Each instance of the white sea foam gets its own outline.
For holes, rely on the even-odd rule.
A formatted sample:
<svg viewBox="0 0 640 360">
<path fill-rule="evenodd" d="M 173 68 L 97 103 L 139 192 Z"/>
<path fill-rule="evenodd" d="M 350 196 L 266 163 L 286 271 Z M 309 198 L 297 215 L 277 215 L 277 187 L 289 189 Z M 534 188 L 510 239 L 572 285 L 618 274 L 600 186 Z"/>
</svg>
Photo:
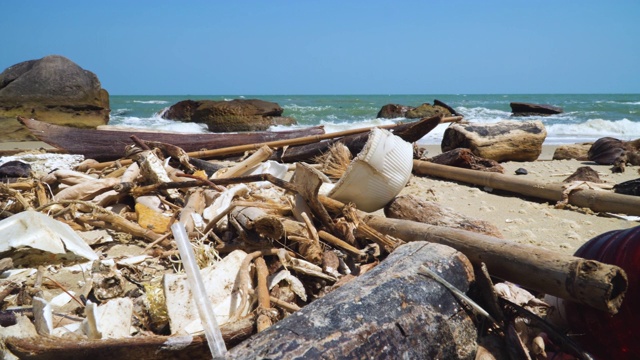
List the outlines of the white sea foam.
<svg viewBox="0 0 640 360">
<path fill-rule="evenodd" d="M 150 100 L 146 101 L 138 100 L 133 100 L 134 103 L 149 104 L 167 104 L 170 102 L 163 100 Z"/>
<path fill-rule="evenodd" d="M 633 122 L 627 119 L 613 121 L 601 119 L 594 119 L 578 124 L 553 124 L 546 126 L 547 134 L 547 143 L 561 143 L 587 141 L 593 141 L 599 138 L 608 136 L 617 138 L 623 140 L 628 140 L 640 138 L 640 123 Z"/>
<path fill-rule="evenodd" d="M 118 125 L 123 127 L 140 128 L 164 131 L 178 132 L 183 133 L 204 133 L 208 131 L 206 124 L 191 123 L 175 121 L 162 118 L 160 114 L 155 114 L 152 118 L 128 117 L 112 117 L 110 124 Z"/>
<path fill-rule="evenodd" d="M 333 108 L 332 106 L 302 106 L 294 104 L 289 104 L 291 105 L 285 105 L 281 107 L 285 110 L 287 110 L 294 111 L 302 113 L 316 112 L 320 111 L 329 110 Z"/>
</svg>

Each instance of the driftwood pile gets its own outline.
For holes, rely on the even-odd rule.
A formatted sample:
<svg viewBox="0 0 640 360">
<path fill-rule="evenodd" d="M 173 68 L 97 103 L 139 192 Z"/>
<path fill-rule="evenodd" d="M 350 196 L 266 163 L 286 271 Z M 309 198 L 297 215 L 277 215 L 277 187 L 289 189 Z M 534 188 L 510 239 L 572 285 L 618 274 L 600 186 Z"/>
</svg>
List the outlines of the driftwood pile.
<svg viewBox="0 0 640 360">
<path fill-rule="evenodd" d="M 0 334 L 2 350 L 21 359 L 88 358 L 151 359 L 208 357 L 209 351 L 193 298 L 183 274 L 183 260 L 174 242 L 173 223 L 184 227 L 206 284 L 229 358 L 359 357 L 376 358 L 540 358 L 549 351 L 588 358 L 574 343 L 538 316 L 550 308 L 513 283 L 539 293 L 579 302 L 613 314 L 621 304 L 627 284 L 621 268 L 505 241 L 491 226 L 460 218 L 432 223 L 415 209 L 429 206 L 418 199 L 396 199 L 385 208 L 385 214 L 369 213 L 317 193 L 328 175 L 339 177 L 341 171 L 326 166 L 327 157 L 319 158 L 335 141 L 293 153 L 296 163 L 290 165 L 266 161 L 277 155 L 281 161 L 288 153 L 263 146 L 239 162 L 198 161 L 173 145 L 133 140 L 136 144 L 128 148 L 128 159 L 103 164 L 87 160 L 72 169 L 61 169 L 0 185 L 0 207 L 6 231 L 15 231 L 17 242 L 2 250 L 1 271 L 10 270 L 0 284 Z M 412 167 L 419 174 L 431 174 L 475 172 L 471 177 L 498 189 L 497 174 L 454 168 L 415 160 Z M 562 189 L 536 187 L 537 192 L 562 201 Z M 48 220 L 75 231 L 50 234 Z M 363 147 L 342 139 L 354 155 Z M 61 245 L 58 251 L 49 246 L 54 236 Z M 216 152 L 227 156 L 238 149 Z M 508 282 L 493 285 L 496 277 Z M 581 192 L 568 198 L 579 201 Z M 440 123 L 439 117 L 428 126 Z"/>
</svg>

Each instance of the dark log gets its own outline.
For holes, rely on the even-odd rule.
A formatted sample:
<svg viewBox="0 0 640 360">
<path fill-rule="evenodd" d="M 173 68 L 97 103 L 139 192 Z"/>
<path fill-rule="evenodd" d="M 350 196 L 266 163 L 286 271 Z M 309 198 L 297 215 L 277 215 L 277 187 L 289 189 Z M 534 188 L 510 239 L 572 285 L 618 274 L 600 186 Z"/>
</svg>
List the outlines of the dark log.
<svg viewBox="0 0 640 360">
<path fill-rule="evenodd" d="M 475 170 L 482 171 L 504 173 L 504 169 L 497 161 L 489 159 L 485 159 L 477 156 L 472 153 L 471 150 L 464 148 L 458 148 L 435 156 L 429 159 L 428 161 L 438 164 L 451 166 Z"/>
<path fill-rule="evenodd" d="M 277 159 L 283 162 L 290 162 L 307 161 L 326 152 L 336 142 L 342 143 L 348 147 L 352 154 L 356 155 L 362 150 L 368 139 L 369 133 L 360 134 L 347 136 L 337 139 L 305 145 L 291 147 L 283 151 L 278 151 L 276 155 Z M 418 140 L 427 134 L 437 126 L 441 122 L 441 117 L 433 117 L 419 120 L 419 121 L 398 125 L 391 130 L 393 134 L 399 136 L 408 142 L 412 143 Z"/>
<path fill-rule="evenodd" d="M 546 137 L 546 131 L 541 121 L 502 121 L 497 123 L 453 124 L 446 129 L 440 146 L 443 153 L 457 148 L 469 148 L 476 156 L 501 162 L 506 161 L 535 161 L 542 152 L 542 144 Z"/>
<path fill-rule="evenodd" d="M 437 99 L 434 99 L 434 106 L 440 106 L 447 109 L 451 114 L 453 116 L 458 116 L 462 114 L 457 113 L 452 107 L 445 103 Z"/>
<path fill-rule="evenodd" d="M 614 185 L 614 190 L 616 193 L 635 196 L 640 196 L 640 179 L 633 179 Z"/>
<path fill-rule="evenodd" d="M 320 359 L 388 359 L 392 358 L 459 359 L 473 359 L 475 355 L 477 332 L 471 317 L 451 293 L 444 286 L 427 276 L 418 273 L 422 264 L 438 273 L 460 290 L 466 291 L 473 278 L 473 270 L 464 256 L 448 247 L 419 242 L 400 246 L 379 265 L 372 270 L 312 303 L 262 332 L 253 336 L 229 351 L 229 357 L 240 359 Z"/>
<path fill-rule="evenodd" d="M 188 152 L 194 152 L 203 149 L 214 149 L 243 144 L 251 144 L 286 139 L 290 139 L 319 134 L 324 134 L 324 128 L 320 126 L 282 132 L 274 132 L 218 133 L 194 134 L 155 132 L 102 130 L 74 128 L 45 123 L 36 120 L 19 117 L 18 120 L 30 130 L 38 139 L 66 152 L 72 154 L 80 154 L 86 157 L 100 161 L 114 160 L 124 156 L 125 145 L 133 144 L 129 136 L 134 135 L 143 140 L 152 140 L 171 144 L 180 147 Z"/>
<path fill-rule="evenodd" d="M 204 335 L 192 337 L 166 336 L 144 336 L 120 339 L 92 340 L 82 340 L 67 338 L 44 337 L 20 339 L 11 337 L 3 340 L 7 349 L 20 359 L 55 360 L 64 359 L 121 360 L 208 359 L 212 357 Z M 245 339 L 254 332 L 255 317 L 248 317 L 232 323 L 221 326 L 221 331 L 227 347 L 231 347 Z"/>
<path fill-rule="evenodd" d="M 503 238 L 499 229 L 494 225 L 486 221 L 470 218 L 449 208 L 445 208 L 435 202 L 429 201 L 425 199 L 421 199 L 411 195 L 397 197 L 385 207 L 384 212 L 387 217 L 392 218 L 409 220 L 422 223 L 465 230 L 492 236 L 499 238 Z"/>
<path fill-rule="evenodd" d="M 517 102 L 511 102 L 510 106 L 512 110 L 512 114 L 515 116 L 520 116 L 543 115 L 550 115 L 564 113 L 562 108 L 546 104 L 537 104 Z"/>
</svg>

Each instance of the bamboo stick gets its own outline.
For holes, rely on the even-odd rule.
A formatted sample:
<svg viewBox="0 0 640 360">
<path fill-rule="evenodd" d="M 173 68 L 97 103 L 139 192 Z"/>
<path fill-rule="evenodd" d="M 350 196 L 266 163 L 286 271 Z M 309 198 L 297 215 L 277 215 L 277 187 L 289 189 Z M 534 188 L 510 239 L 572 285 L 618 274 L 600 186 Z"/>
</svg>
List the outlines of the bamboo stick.
<svg viewBox="0 0 640 360">
<path fill-rule="evenodd" d="M 367 127 L 320 135 L 315 135 L 292 139 L 271 141 L 263 143 L 242 145 L 223 148 L 210 150 L 204 150 L 186 153 L 189 157 L 198 158 L 203 158 L 230 155 L 258 149 L 265 145 L 271 148 L 277 148 L 287 146 L 301 145 L 339 137 L 361 133 L 369 131 L 376 127 Z M 116 161 L 106 162 L 91 165 L 88 167 L 99 170 L 109 167 L 119 162 L 122 166 L 130 164 L 132 162 L 129 158 Z M 400 123 L 388 125 L 378 126 L 378 128 L 389 129 L 400 125 Z M 450 117 L 444 118 L 440 122 L 449 122 L 458 117 Z"/>
<path fill-rule="evenodd" d="M 418 160 L 414 160 L 413 171 L 419 175 L 427 175 L 489 187 L 496 189 L 503 190 L 552 201 L 561 201 L 566 198 L 565 190 L 562 183 L 545 183 L 528 180 L 518 176 L 495 173 L 482 172 L 443 165 Z M 588 189 L 576 189 L 568 194 L 568 202 L 573 205 L 590 209 L 596 212 L 609 212 L 640 216 L 640 198 L 632 196 Z"/>
<path fill-rule="evenodd" d="M 625 271 L 616 266 L 557 253 L 543 248 L 458 229 L 425 224 L 408 220 L 392 219 L 359 212 L 361 220 L 382 233 L 408 241 L 429 241 L 449 246 L 463 253 L 476 265 L 485 263 L 492 275 L 537 291 L 584 304 L 614 314 L 618 311 L 628 286 L 628 281 Z M 320 201 L 332 213 L 340 212 L 344 204 L 320 195 Z"/>
</svg>

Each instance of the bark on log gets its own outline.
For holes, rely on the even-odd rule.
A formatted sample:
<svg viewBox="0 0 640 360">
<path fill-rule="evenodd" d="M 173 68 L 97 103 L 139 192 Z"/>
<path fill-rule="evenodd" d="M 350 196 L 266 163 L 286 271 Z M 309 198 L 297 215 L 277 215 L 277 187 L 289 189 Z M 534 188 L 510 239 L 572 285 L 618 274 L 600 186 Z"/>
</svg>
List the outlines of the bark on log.
<svg viewBox="0 0 640 360">
<path fill-rule="evenodd" d="M 565 197 L 563 183 L 543 183 L 525 179 L 519 176 L 494 173 L 488 173 L 435 164 L 429 162 L 414 160 L 414 173 L 420 175 L 426 175 L 464 182 L 517 193 L 519 194 L 552 201 L 562 201 Z M 580 188 L 568 193 L 568 203 L 580 207 L 588 208 L 596 212 L 609 212 L 640 216 L 640 198 L 632 196 L 623 195 L 601 190 L 584 189 Z"/>
<path fill-rule="evenodd" d="M 384 212 L 387 217 L 392 218 L 409 220 L 427 224 L 466 230 L 496 237 L 503 238 L 502 234 L 496 226 L 488 222 L 481 220 L 469 218 L 449 208 L 445 208 L 434 202 L 425 199 L 421 199 L 411 195 L 397 197 L 385 207 Z"/>
<path fill-rule="evenodd" d="M 442 358 L 473 359 L 475 354 L 477 331 L 471 318 L 446 288 L 431 278 L 418 273 L 421 264 L 440 273 L 444 278 L 462 291 L 466 291 L 473 278 L 473 270 L 464 256 L 450 248 L 434 244 L 419 242 L 398 247 L 390 256 L 374 269 L 310 304 L 301 310 L 260 333 L 253 336 L 229 351 L 229 357 L 241 359 L 357 358 L 378 359 L 401 358 Z"/>
<path fill-rule="evenodd" d="M 535 161 L 542 152 L 542 145 L 547 133 L 541 121 L 503 121 L 496 123 L 481 123 L 453 124 L 445 130 L 440 148 L 444 152 L 458 148 L 469 148 L 476 156 L 501 162 L 506 161 Z"/>
</svg>

